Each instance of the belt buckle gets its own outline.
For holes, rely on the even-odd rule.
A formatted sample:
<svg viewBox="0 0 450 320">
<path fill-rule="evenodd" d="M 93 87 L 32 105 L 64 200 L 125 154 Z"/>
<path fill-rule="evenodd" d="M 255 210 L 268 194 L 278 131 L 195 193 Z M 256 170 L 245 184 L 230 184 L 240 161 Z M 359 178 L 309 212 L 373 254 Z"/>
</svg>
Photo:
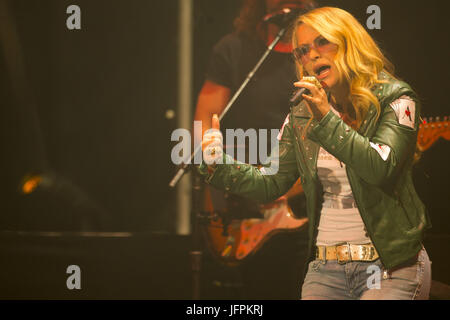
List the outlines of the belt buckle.
<svg viewBox="0 0 450 320">
<path fill-rule="evenodd" d="M 339 258 L 339 254 L 338 247 L 340 246 L 336 246 L 336 255 L 337 263 L 341 265 L 343 265 L 350 261 L 352 261 L 351 257 L 351 253 L 350 244 L 348 243 L 345 245 L 347 246 L 348 254 L 349 259 L 345 260 L 340 260 Z"/>
</svg>

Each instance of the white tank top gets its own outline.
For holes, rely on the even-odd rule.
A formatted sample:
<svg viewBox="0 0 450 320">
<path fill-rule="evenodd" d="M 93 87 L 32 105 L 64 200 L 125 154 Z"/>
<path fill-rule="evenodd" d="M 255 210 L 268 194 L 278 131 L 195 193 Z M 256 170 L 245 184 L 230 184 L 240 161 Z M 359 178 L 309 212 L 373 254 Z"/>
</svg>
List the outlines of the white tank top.
<svg viewBox="0 0 450 320">
<path fill-rule="evenodd" d="M 346 166 L 332 155 L 322 148 L 320 148 L 317 165 L 318 172 L 318 176 L 324 188 L 324 201 L 318 229 L 318 235 L 316 245 L 324 245 L 331 246 L 343 243 L 358 244 L 364 244 L 372 242 L 366 233 L 365 227 L 353 196 L 346 172 Z M 336 114 L 340 114 L 332 108 L 331 110 Z"/>
</svg>

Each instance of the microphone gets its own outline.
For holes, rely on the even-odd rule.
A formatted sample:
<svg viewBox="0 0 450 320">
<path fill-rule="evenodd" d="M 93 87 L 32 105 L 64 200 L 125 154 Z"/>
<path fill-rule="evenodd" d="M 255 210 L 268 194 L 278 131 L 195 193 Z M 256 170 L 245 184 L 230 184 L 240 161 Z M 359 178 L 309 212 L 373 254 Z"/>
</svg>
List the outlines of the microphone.
<svg viewBox="0 0 450 320">
<path fill-rule="evenodd" d="M 294 91 L 291 98 L 290 97 L 290 102 L 292 106 L 296 106 L 297 105 L 304 99 L 302 95 L 305 94 L 310 94 L 310 92 L 308 89 L 304 88 L 299 88 L 298 90 Z"/>
<path fill-rule="evenodd" d="M 264 24 L 265 23 L 273 23 L 279 25 L 285 25 L 292 21 L 300 12 L 305 11 L 299 8 L 284 8 L 280 10 L 272 13 L 267 14 L 263 19 Z"/>
<path fill-rule="evenodd" d="M 311 92 L 307 89 L 303 87 L 293 92 L 292 96 L 289 101 L 290 101 L 291 105 L 294 106 L 298 105 L 303 99 L 303 94 L 309 95 L 310 93 Z M 328 87 L 326 83 L 322 81 L 320 83 L 322 86 L 325 91 Z"/>
</svg>

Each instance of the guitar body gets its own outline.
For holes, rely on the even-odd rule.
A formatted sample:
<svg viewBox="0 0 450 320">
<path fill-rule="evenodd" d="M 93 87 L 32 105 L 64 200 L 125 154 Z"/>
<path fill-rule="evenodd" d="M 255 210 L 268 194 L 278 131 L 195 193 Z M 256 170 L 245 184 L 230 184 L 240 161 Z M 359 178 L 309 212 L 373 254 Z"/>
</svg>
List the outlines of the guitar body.
<svg viewBox="0 0 450 320">
<path fill-rule="evenodd" d="M 287 198 L 281 198 L 273 202 L 260 207 L 261 218 L 243 219 L 233 219 L 226 223 L 223 218 L 211 219 L 210 223 L 202 227 L 202 231 L 206 239 L 208 246 L 214 257 L 224 264 L 230 266 L 236 266 L 259 250 L 267 241 L 275 235 L 282 232 L 294 232 L 306 227 L 308 218 L 296 219 L 287 203 Z M 212 202 L 208 186 L 205 189 L 205 205 L 208 211 L 213 214 Z M 221 215 L 231 214 L 226 212 Z"/>
</svg>

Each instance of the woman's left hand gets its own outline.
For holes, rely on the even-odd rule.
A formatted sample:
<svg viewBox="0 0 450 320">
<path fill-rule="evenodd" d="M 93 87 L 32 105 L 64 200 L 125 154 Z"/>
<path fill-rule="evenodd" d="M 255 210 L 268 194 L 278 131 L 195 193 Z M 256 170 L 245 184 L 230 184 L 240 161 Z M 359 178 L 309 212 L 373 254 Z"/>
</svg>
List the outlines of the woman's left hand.
<svg viewBox="0 0 450 320">
<path fill-rule="evenodd" d="M 325 90 L 322 88 L 318 88 L 316 85 L 306 81 L 300 81 L 293 84 L 297 87 L 304 87 L 310 91 L 310 95 L 302 94 L 303 97 L 309 110 L 315 119 L 319 121 L 331 110 Z"/>
</svg>

